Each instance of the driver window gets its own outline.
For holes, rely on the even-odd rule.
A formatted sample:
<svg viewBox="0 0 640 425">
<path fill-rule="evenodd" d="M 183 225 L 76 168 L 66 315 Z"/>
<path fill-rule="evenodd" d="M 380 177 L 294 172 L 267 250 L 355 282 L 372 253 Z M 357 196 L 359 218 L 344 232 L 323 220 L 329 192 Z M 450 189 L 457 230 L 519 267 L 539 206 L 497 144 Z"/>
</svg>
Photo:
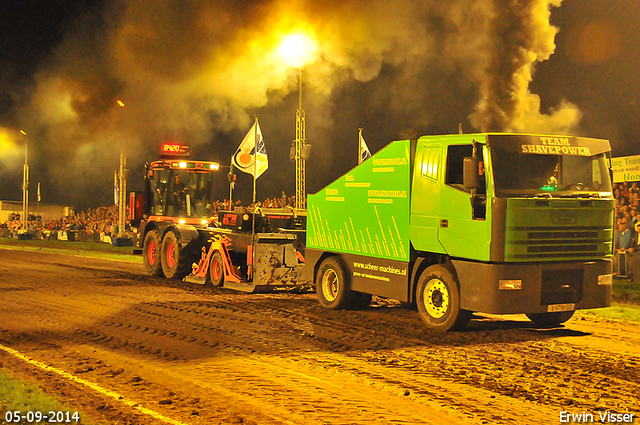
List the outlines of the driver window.
<svg viewBox="0 0 640 425">
<path fill-rule="evenodd" d="M 473 156 L 473 147 L 470 143 L 469 145 L 453 145 L 448 147 L 447 152 L 446 184 L 460 190 L 470 191 L 469 189 L 465 189 L 463 183 L 463 176 L 464 158 Z"/>
</svg>

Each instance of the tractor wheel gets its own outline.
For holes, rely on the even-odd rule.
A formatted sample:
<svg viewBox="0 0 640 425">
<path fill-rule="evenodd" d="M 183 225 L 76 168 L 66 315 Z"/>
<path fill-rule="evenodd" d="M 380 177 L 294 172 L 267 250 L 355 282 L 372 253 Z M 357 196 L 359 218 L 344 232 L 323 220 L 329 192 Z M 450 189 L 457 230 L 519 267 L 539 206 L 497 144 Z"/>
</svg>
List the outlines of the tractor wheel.
<svg viewBox="0 0 640 425">
<path fill-rule="evenodd" d="M 452 272 L 447 267 L 437 264 L 429 267 L 423 271 L 418 281 L 417 288 L 417 304 L 419 313 L 421 318 L 428 328 L 438 331 L 458 330 L 463 328 L 469 320 L 471 316 L 471 312 L 460 309 L 460 301 L 458 283 Z"/>
<path fill-rule="evenodd" d="M 222 259 L 220 252 L 216 250 L 212 255 L 210 260 L 208 277 L 210 282 L 213 286 L 218 287 L 222 286 L 224 282 L 224 273 Z"/>
<path fill-rule="evenodd" d="M 557 327 L 561 324 L 569 320 L 573 315 L 575 311 L 566 311 L 564 312 L 538 313 L 534 314 L 527 314 L 527 317 L 538 326 L 542 328 L 550 328 Z"/>
<path fill-rule="evenodd" d="M 316 276 L 316 295 L 321 306 L 328 309 L 341 309 L 350 307 L 353 304 L 354 294 L 349 288 L 349 279 L 344 267 L 338 257 L 329 257 L 322 262 Z"/>
<path fill-rule="evenodd" d="M 168 231 L 164 237 L 162 243 L 162 253 L 161 257 L 162 261 L 162 269 L 165 277 L 172 279 L 181 279 L 187 275 L 191 270 L 192 257 L 183 255 L 177 235 L 172 231 Z"/>
<path fill-rule="evenodd" d="M 143 261 L 146 272 L 153 276 L 162 276 L 163 274 L 162 265 L 160 257 L 160 240 L 156 230 L 150 230 L 145 236 L 143 247 Z"/>
</svg>

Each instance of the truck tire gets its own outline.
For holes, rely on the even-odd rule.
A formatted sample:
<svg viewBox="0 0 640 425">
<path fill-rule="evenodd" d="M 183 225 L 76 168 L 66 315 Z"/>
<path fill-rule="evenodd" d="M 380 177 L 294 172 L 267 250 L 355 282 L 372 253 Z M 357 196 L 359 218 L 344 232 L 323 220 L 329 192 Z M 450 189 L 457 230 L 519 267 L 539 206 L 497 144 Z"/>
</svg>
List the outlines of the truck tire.
<svg viewBox="0 0 640 425">
<path fill-rule="evenodd" d="M 472 313 L 468 311 L 460 309 L 460 304 L 459 289 L 457 280 L 449 268 L 442 265 L 436 264 L 425 269 L 419 277 L 417 285 L 417 303 L 419 314 L 421 318 L 428 328 L 441 332 L 462 329 L 470 319 Z"/>
<path fill-rule="evenodd" d="M 220 252 L 216 250 L 212 255 L 210 260 L 208 277 L 210 282 L 213 286 L 218 287 L 222 286 L 224 282 L 224 273 L 222 259 Z"/>
<path fill-rule="evenodd" d="M 561 324 L 569 320 L 574 315 L 574 311 L 568 311 L 564 312 L 558 312 L 544 313 L 528 314 L 526 315 L 533 323 L 542 328 L 550 328 L 557 327 Z"/>
<path fill-rule="evenodd" d="M 161 244 L 156 230 L 150 230 L 145 236 L 143 247 L 143 261 L 145 269 L 150 275 L 158 277 L 163 275 L 162 265 L 160 257 L 161 248 Z"/>
<path fill-rule="evenodd" d="M 354 294 L 349 288 L 348 274 L 338 257 L 329 257 L 322 262 L 316 276 L 316 295 L 321 306 L 328 309 L 343 309 L 351 306 L 354 298 Z"/>
<path fill-rule="evenodd" d="M 162 264 L 162 270 L 166 278 L 173 279 L 182 279 L 190 272 L 192 260 L 190 256 L 183 255 L 177 235 L 172 231 L 168 231 L 164 237 L 162 243 L 162 252 L 161 256 Z"/>
</svg>

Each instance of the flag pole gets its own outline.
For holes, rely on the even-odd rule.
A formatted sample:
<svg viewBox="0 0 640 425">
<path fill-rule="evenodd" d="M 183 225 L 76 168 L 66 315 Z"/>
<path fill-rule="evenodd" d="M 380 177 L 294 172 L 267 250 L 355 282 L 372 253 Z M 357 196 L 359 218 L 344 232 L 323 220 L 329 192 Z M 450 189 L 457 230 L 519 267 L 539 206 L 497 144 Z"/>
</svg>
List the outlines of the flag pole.
<svg viewBox="0 0 640 425">
<path fill-rule="evenodd" d="M 255 116 L 254 131 L 254 161 L 253 184 L 253 199 L 254 209 L 255 211 L 256 201 L 256 182 L 257 158 L 258 150 L 257 143 L 258 115 Z"/>
<path fill-rule="evenodd" d="M 233 212 L 233 200 L 232 202 L 233 190 L 234 182 L 232 181 L 233 177 L 231 177 L 233 172 L 233 163 L 231 163 L 230 168 L 229 176 L 230 183 L 229 181 L 230 186 L 229 199 L 229 206 L 228 210 Z"/>
<path fill-rule="evenodd" d="M 258 115 L 255 115 L 254 132 L 254 152 L 253 189 L 253 208 L 252 239 L 252 265 L 251 269 L 252 281 L 253 279 L 255 263 L 255 218 L 257 210 L 256 199 L 256 185 L 257 177 L 256 179 L 257 169 L 257 162 L 258 148 L 257 144 L 258 120 Z"/>
<path fill-rule="evenodd" d="M 358 164 L 361 164 L 362 160 L 362 144 L 361 142 L 362 138 L 362 134 L 363 128 L 359 128 L 358 148 Z"/>
</svg>

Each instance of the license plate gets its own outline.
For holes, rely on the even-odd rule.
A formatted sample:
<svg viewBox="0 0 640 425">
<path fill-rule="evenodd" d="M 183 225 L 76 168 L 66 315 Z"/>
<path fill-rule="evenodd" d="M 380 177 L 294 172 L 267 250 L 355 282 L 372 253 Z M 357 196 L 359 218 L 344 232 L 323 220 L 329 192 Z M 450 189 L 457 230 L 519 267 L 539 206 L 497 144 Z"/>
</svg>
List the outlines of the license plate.
<svg viewBox="0 0 640 425">
<path fill-rule="evenodd" d="M 562 304 L 548 305 L 548 312 L 554 312 L 571 311 L 575 310 L 575 303 L 565 303 L 567 304 Z"/>
</svg>

